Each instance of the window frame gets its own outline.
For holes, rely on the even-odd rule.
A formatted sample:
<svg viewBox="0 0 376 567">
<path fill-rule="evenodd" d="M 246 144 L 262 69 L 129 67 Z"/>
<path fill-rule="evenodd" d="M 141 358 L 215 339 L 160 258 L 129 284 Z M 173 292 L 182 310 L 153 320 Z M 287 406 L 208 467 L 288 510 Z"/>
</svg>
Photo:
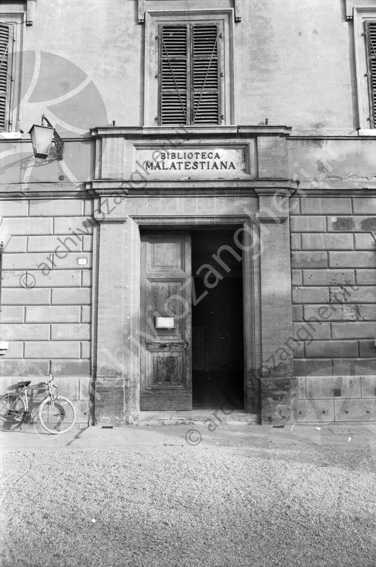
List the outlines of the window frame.
<svg viewBox="0 0 376 567">
<path fill-rule="evenodd" d="M 167 125 L 159 126 L 160 109 L 159 104 L 160 95 L 159 82 L 159 44 L 158 33 L 160 25 L 172 25 L 202 23 L 211 23 L 220 24 L 223 30 L 222 63 L 221 71 L 223 75 L 221 82 L 221 113 L 223 117 L 221 124 L 188 126 L 192 128 L 199 127 L 215 128 L 220 126 L 234 124 L 234 99 L 233 28 L 234 14 L 233 9 L 218 10 L 160 11 L 147 11 L 145 18 L 145 52 L 144 75 L 144 98 L 142 118 L 142 124 L 147 127 L 176 127 Z"/>
<path fill-rule="evenodd" d="M 371 21 L 376 22 L 376 7 L 353 6 L 353 23 L 354 37 L 356 78 L 357 88 L 358 120 L 358 130 L 360 135 L 376 136 L 376 127 L 373 123 L 372 114 L 372 103 L 370 93 L 370 88 L 368 62 L 368 53 L 366 31 L 366 22 Z"/>
<path fill-rule="evenodd" d="M 26 22 L 25 13 L 19 12 L 2 12 L 0 9 L 0 22 L 4 24 L 12 27 L 13 33 L 13 47 L 10 60 L 11 72 L 13 79 L 8 86 L 7 103 L 6 101 L 7 110 L 5 120 L 5 128 L 0 130 L 1 137 L 5 137 L 10 133 L 19 131 L 20 123 L 20 100 L 21 78 L 21 49 L 23 32 L 23 28 Z"/>
<path fill-rule="evenodd" d="M 158 125 L 185 126 L 192 126 L 196 125 L 207 126 L 215 126 L 222 125 L 223 115 L 222 109 L 223 101 L 223 86 L 224 72 L 222 42 L 224 35 L 222 23 L 213 22 L 189 22 L 167 25 L 163 24 L 159 24 L 158 28 L 159 46 L 159 68 L 158 95 L 159 99 L 158 104 Z M 216 32 L 217 86 L 216 90 L 218 104 L 217 121 L 209 123 L 199 122 L 195 124 L 191 121 L 195 118 L 194 106 L 195 108 L 195 81 L 194 68 L 196 60 L 194 56 L 194 41 L 195 27 L 203 27 L 211 26 L 216 28 Z M 162 45 L 163 40 L 162 37 L 164 27 L 173 28 L 186 27 L 186 54 L 184 59 L 186 60 L 186 88 L 184 89 L 186 102 L 186 123 L 181 123 L 177 122 L 169 124 L 167 122 L 163 123 L 163 95 L 168 93 L 170 90 L 166 85 L 163 89 L 163 61 L 170 61 L 170 57 L 168 53 L 164 53 Z M 176 87 L 175 91 L 178 90 L 180 100 L 180 90 Z"/>
</svg>

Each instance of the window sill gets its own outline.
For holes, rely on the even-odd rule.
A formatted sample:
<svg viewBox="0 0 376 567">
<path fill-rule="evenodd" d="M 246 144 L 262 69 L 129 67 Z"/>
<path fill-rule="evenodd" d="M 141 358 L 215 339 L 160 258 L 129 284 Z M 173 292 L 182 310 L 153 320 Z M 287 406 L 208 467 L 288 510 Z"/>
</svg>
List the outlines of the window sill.
<svg viewBox="0 0 376 567">
<path fill-rule="evenodd" d="M 360 129 L 358 130 L 358 134 L 359 136 L 363 136 L 376 137 L 376 128 L 371 128 L 373 129 Z"/>
<path fill-rule="evenodd" d="M 3 140 L 16 140 L 14 139 L 20 140 L 24 140 L 26 139 L 30 141 L 30 135 L 27 133 L 21 133 L 20 131 L 12 132 L 4 132 L 0 131 L 0 141 Z"/>
</svg>

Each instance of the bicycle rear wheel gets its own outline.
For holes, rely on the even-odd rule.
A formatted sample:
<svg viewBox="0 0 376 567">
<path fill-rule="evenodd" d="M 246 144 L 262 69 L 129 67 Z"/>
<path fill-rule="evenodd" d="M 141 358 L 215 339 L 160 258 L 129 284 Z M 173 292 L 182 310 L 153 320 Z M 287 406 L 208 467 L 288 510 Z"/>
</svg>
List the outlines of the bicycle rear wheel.
<svg viewBox="0 0 376 567">
<path fill-rule="evenodd" d="M 4 394 L 0 399 L 0 429 L 7 431 L 14 431 L 21 427 L 23 420 L 24 412 L 26 409 L 24 401 L 18 394 L 14 393 Z"/>
<path fill-rule="evenodd" d="M 38 415 L 43 428 L 50 433 L 55 434 L 60 434 L 69 431 L 74 425 L 76 418 L 76 411 L 71 401 L 62 396 L 59 396 L 54 399 L 48 397 L 40 404 Z"/>
</svg>

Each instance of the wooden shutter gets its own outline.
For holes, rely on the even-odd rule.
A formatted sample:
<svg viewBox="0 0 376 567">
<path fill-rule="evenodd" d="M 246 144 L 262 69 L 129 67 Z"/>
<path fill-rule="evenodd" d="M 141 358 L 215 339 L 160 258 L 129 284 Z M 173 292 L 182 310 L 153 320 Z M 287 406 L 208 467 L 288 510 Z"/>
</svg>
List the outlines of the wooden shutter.
<svg viewBox="0 0 376 567">
<path fill-rule="evenodd" d="M 159 29 L 160 53 L 159 68 L 160 90 L 159 123 L 163 125 L 172 125 L 217 124 L 221 123 L 220 78 L 220 63 L 219 28 L 217 24 L 177 24 L 175 25 L 161 25 Z"/>
<path fill-rule="evenodd" d="M 159 72 L 160 80 L 160 123 L 164 125 L 173 124 L 187 124 L 189 115 L 188 100 L 188 30 L 188 25 L 165 25 L 160 27 L 159 35 L 160 41 L 160 68 Z"/>
<path fill-rule="evenodd" d="M 365 22 L 366 26 L 366 39 L 367 45 L 368 67 L 369 88 L 370 98 L 370 124 L 372 128 L 376 128 L 376 21 L 369 21 Z"/>
<path fill-rule="evenodd" d="M 193 110 L 192 124 L 219 124 L 220 122 L 219 55 L 219 35 L 218 26 L 214 24 L 199 25 L 197 24 L 193 26 L 192 66 L 193 86 L 192 84 Z"/>
<path fill-rule="evenodd" d="M 10 82 L 11 62 L 10 58 L 11 54 L 11 26 L 0 22 L 0 130 L 8 129 L 7 128 Z"/>
</svg>

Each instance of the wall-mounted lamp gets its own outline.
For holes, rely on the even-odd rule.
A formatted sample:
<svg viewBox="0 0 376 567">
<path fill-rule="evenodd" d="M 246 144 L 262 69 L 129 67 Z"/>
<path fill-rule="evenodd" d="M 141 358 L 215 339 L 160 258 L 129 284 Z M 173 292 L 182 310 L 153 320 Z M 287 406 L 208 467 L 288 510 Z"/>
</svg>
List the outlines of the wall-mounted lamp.
<svg viewBox="0 0 376 567">
<path fill-rule="evenodd" d="M 33 125 L 29 132 L 30 134 L 33 147 L 34 156 L 38 158 L 45 159 L 48 157 L 49 152 L 52 141 L 55 141 L 56 155 L 58 160 L 62 160 L 63 154 L 64 143 L 63 141 L 45 115 L 42 114 L 41 125 Z M 47 126 L 43 125 L 43 121 L 47 122 Z"/>
</svg>

